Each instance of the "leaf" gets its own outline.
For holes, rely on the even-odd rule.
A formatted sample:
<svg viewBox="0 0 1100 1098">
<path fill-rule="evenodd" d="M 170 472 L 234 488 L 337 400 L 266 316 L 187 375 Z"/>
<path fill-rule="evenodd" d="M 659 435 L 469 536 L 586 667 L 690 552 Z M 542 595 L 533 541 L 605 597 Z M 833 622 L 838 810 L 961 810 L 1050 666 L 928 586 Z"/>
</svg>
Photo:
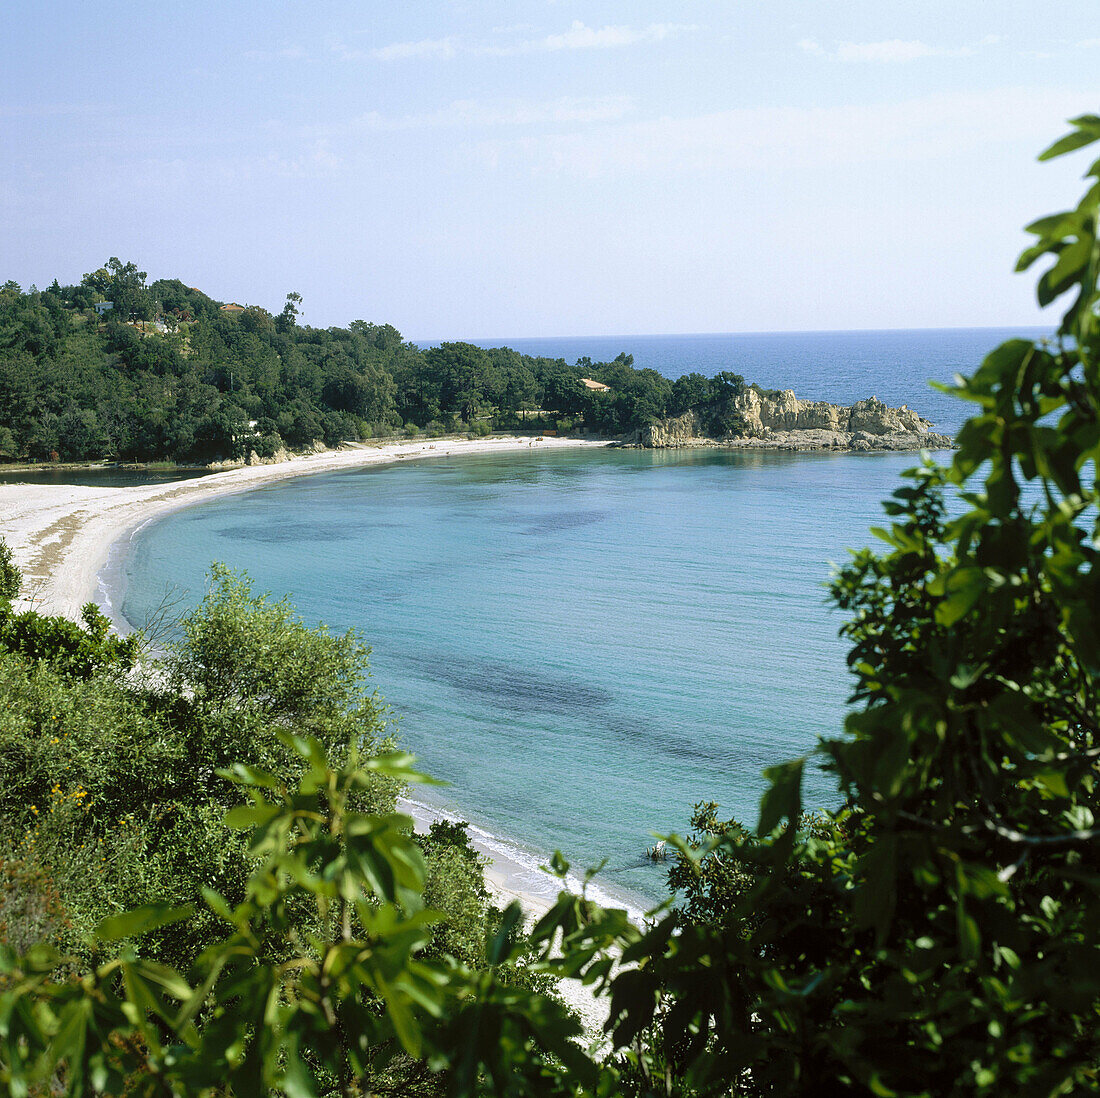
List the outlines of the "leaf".
<svg viewBox="0 0 1100 1098">
<path fill-rule="evenodd" d="M 957 903 L 956 920 L 960 954 L 965 960 L 976 960 L 979 956 L 981 948 L 981 934 L 976 920 L 966 912 L 962 899 Z"/>
<path fill-rule="evenodd" d="M 976 604 L 989 587 L 982 569 L 974 567 L 963 567 L 946 574 L 943 581 L 943 588 L 947 597 L 936 606 L 935 616 L 937 623 L 950 628 L 966 615 Z"/>
<path fill-rule="evenodd" d="M 282 789 L 282 784 L 276 776 L 262 769 L 246 764 L 237 762 L 227 769 L 220 769 L 215 772 L 219 775 L 237 784 L 255 786 L 276 790 Z"/>
<path fill-rule="evenodd" d="M 90 998 L 81 998 L 72 1003 L 65 1011 L 46 1055 L 49 1063 L 56 1065 L 63 1061 L 67 1063 L 71 1093 L 81 1093 L 83 1058 L 88 1026 L 92 1019 L 93 1004 Z"/>
<path fill-rule="evenodd" d="M 223 819 L 226 827 L 236 830 L 246 830 L 266 824 L 279 814 L 280 810 L 278 806 L 265 804 L 256 806 L 245 805 L 236 807 L 228 811 Z"/>
<path fill-rule="evenodd" d="M 191 904 L 177 906 L 166 902 L 148 904 L 124 913 L 106 918 L 100 922 L 95 931 L 96 936 L 100 941 L 107 942 L 139 936 L 166 925 L 185 920 L 193 914 L 194 908 Z"/>
<path fill-rule="evenodd" d="M 287 1040 L 286 1065 L 282 1078 L 282 1088 L 288 1098 L 317 1098 L 319 1091 L 316 1080 L 300 1056 L 297 1037 Z"/>
<path fill-rule="evenodd" d="M 555 850 L 550 861 L 549 871 L 554 875 L 564 880 L 570 869 L 570 864 L 564 857 L 559 850 Z"/>
<path fill-rule="evenodd" d="M 805 759 L 801 758 L 765 770 L 762 776 L 771 783 L 761 800 L 760 815 L 757 831 L 759 835 L 763 836 L 771 833 L 783 819 L 788 819 L 793 826 L 801 814 L 801 783 Z"/>
<path fill-rule="evenodd" d="M 1064 136 L 1055 142 L 1037 157 L 1041 161 L 1046 161 L 1076 150 L 1086 146 L 1100 139 L 1100 120 L 1095 116 L 1082 116 L 1070 122 L 1079 128 Z"/>
<path fill-rule="evenodd" d="M 884 834 L 874 843 L 869 852 L 859 860 L 864 879 L 855 896 L 853 913 L 858 924 L 875 930 L 877 939 L 880 944 L 884 941 L 894 915 L 897 897 L 897 835 Z"/>
<path fill-rule="evenodd" d="M 1037 296 L 1040 306 L 1046 306 L 1077 283 L 1089 260 L 1094 242 L 1088 238 L 1077 240 L 1061 249 L 1054 265 L 1040 277 L 1037 287 Z"/>
<path fill-rule="evenodd" d="M 496 966 L 507 960 L 510 954 L 510 943 L 513 931 L 522 920 L 522 910 L 518 902 L 514 901 L 508 905 L 503 914 L 500 926 L 487 947 L 486 956 L 487 961 L 490 966 Z"/>
</svg>

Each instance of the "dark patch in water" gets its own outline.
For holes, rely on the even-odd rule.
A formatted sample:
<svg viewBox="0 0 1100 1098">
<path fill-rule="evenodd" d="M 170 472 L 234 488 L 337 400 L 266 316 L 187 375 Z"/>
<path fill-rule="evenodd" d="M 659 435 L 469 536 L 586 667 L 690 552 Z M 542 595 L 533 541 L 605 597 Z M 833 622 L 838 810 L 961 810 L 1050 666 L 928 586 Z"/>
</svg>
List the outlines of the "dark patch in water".
<svg viewBox="0 0 1100 1098">
<path fill-rule="evenodd" d="M 234 540 L 264 544 L 275 544 L 348 541 L 355 535 L 346 526 L 334 523 L 324 524 L 301 522 L 279 522 L 275 525 L 245 524 L 219 527 L 215 532 L 218 536 Z"/>
<path fill-rule="evenodd" d="M 581 511 L 568 511 L 552 512 L 529 524 L 520 532 L 524 535 L 545 535 L 573 529 L 607 520 L 608 512 L 600 510 L 583 510 Z"/>
<path fill-rule="evenodd" d="M 536 711 L 558 715 L 591 714 L 595 711 L 606 710 L 614 700 L 612 694 L 603 688 L 589 685 L 568 677 L 546 674 L 516 665 L 491 661 L 477 661 L 441 656 L 437 658 L 406 657 L 402 662 L 413 667 L 426 676 L 442 682 L 457 692 L 475 696 L 504 711 L 515 714 L 525 714 Z"/>
</svg>

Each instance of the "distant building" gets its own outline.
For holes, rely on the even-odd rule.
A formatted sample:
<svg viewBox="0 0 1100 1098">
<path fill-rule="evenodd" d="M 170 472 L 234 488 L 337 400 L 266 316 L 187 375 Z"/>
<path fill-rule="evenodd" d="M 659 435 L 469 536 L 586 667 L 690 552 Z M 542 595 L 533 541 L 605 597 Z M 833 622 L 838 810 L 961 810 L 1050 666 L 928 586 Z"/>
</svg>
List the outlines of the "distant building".
<svg viewBox="0 0 1100 1098">
<path fill-rule="evenodd" d="M 611 392 L 610 386 L 589 378 L 581 378 L 580 381 L 589 390 L 601 392 Z"/>
<path fill-rule="evenodd" d="M 102 317 L 105 313 L 113 308 L 113 302 L 108 301 L 104 301 L 95 304 L 94 306 L 97 316 Z"/>
<path fill-rule="evenodd" d="M 228 313 L 240 313 L 246 311 L 246 307 L 236 303 L 228 303 L 220 307 L 220 310 Z"/>
</svg>

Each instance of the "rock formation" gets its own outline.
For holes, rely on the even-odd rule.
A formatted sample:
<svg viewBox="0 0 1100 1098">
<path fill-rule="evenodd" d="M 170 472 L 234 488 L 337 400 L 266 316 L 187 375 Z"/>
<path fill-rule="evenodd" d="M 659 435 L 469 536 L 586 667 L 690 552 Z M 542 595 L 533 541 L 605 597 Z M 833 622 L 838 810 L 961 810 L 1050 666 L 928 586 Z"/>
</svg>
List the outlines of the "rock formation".
<svg viewBox="0 0 1100 1098">
<path fill-rule="evenodd" d="M 750 386 L 729 401 L 729 413 L 741 424 L 737 432 L 717 438 L 705 434 L 703 415 L 694 408 L 680 416 L 661 421 L 639 431 L 632 443 L 651 449 L 690 446 L 714 446 L 802 450 L 846 450 L 857 451 L 884 450 L 948 449 L 954 446 L 952 438 L 931 431 L 933 424 L 906 407 L 890 408 L 873 396 L 849 406 L 799 400 L 791 390 L 769 393 Z"/>
</svg>

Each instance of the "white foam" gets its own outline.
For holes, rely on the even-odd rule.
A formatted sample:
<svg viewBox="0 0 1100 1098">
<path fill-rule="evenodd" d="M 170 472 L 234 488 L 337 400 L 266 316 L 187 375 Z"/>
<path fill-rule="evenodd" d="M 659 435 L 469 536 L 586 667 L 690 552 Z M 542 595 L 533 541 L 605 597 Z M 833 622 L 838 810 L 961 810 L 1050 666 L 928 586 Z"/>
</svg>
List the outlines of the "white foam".
<svg viewBox="0 0 1100 1098">
<path fill-rule="evenodd" d="M 546 868 L 549 858 L 540 856 L 511 840 L 495 834 L 449 810 L 402 797 L 399 807 L 413 818 L 418 830 L 426 831 L 431 823 L 441 821 L 466 823 L 472 846 L 491 860 L 494 868 L 504 879 L 506 887 L 531 896 L 550 905 L 555 902 L 560 891 L 565 890 L 578 894 L 585 888 L 583 878 L 571 870 L 562 879 Z M 586 895 L 604 907 L 625 909 L 632 922 L 641 925 L 650 906 L 642 898 L 599 882 L 589 882 Z"/>
</svg>

